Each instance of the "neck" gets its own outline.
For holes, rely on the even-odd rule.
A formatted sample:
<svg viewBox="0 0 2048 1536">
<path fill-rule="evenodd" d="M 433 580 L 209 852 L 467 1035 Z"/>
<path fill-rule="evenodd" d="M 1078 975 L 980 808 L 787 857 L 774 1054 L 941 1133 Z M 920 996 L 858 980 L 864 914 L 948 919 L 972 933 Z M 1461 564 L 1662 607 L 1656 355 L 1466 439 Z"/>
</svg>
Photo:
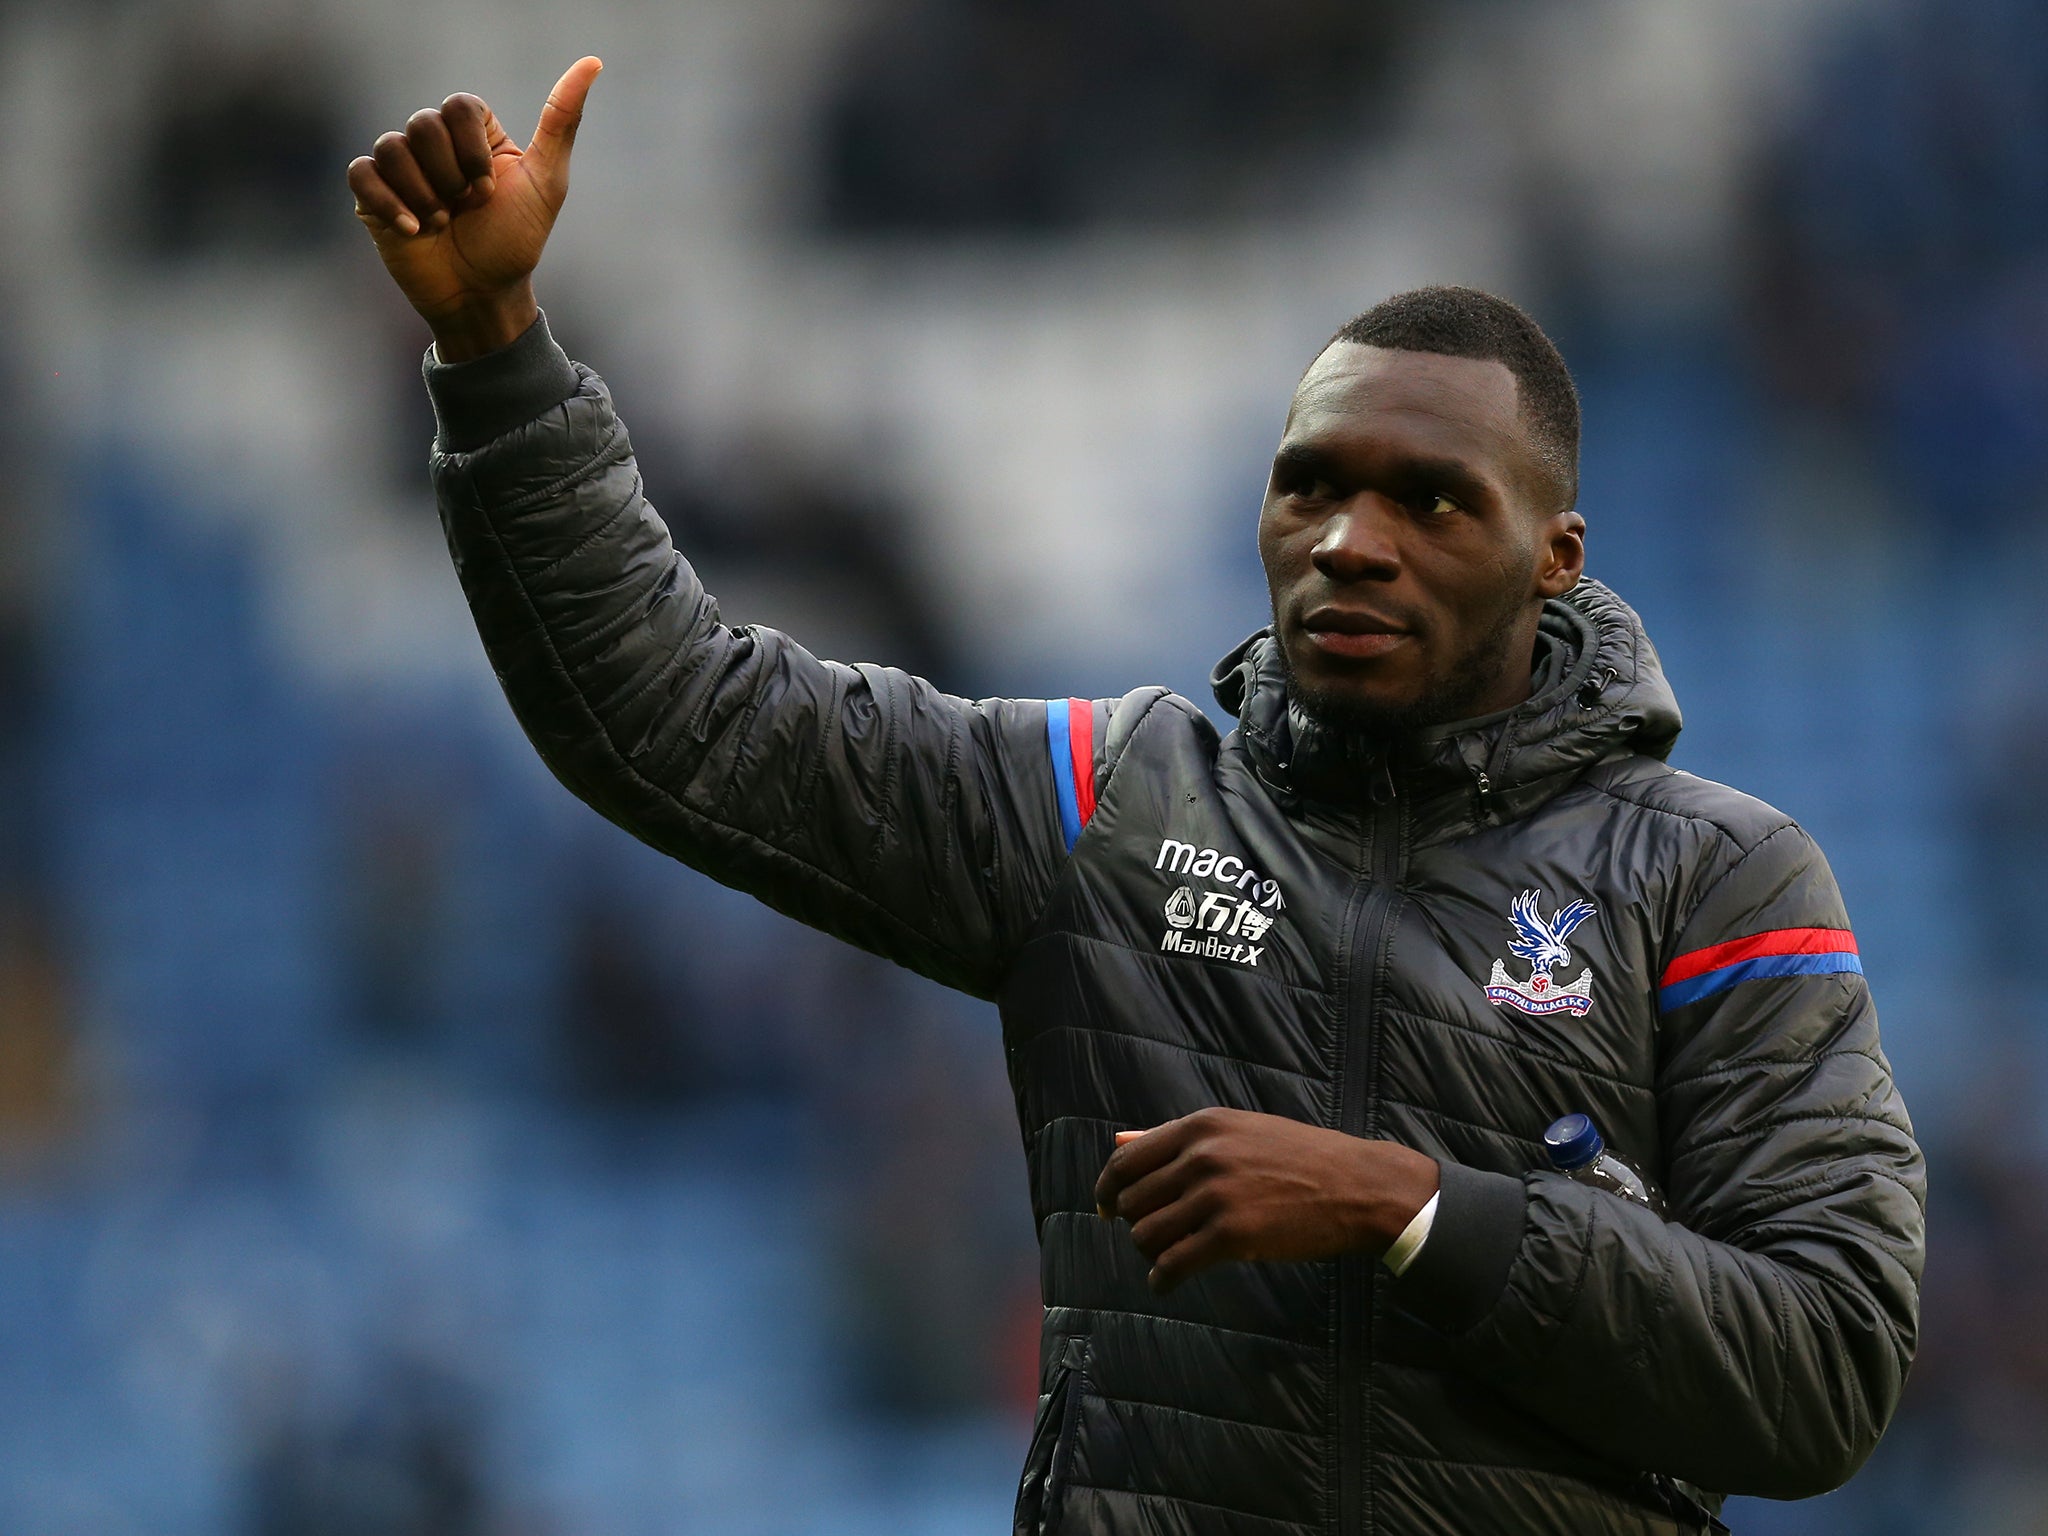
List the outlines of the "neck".
<svg viewBox="0 0 2048 1536">
<path fill-rule="evenodd" d="M 1432 725 L 1447 725 L 1459 720 L 1477 718 L 1509 710 L 1527 701 L 1534 692 L 1535 633 L 1532 625 L 1527 643 L 1516 647 L 1514 654 L 1520 659 L 1487 692 L 1466 702 L 1463 706 Z"/>
</svg>

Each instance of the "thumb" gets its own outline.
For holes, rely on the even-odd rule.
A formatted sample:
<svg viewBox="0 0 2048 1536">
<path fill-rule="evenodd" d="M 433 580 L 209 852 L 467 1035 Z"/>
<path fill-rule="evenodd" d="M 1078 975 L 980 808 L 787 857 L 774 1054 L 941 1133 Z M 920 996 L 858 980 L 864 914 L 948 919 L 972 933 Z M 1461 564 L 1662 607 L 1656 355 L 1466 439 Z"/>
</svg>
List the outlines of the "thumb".
<svg viewBox="0 0 2048 1536">
<path fill-rule="evenodd" d="M 565 190 L 568 163 L 589 91 L 603 67 L 602 60 L 588 55 L 573 63 L 552 88 L 525 156 L 557 192 Z"/>
</svg>

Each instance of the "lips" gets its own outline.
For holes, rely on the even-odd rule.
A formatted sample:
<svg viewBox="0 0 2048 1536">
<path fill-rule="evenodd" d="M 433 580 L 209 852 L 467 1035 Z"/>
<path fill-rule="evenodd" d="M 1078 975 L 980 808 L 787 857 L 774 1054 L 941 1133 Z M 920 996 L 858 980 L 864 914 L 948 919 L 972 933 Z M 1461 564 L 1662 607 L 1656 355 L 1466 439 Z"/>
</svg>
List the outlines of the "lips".
<svg viewBox="0 0 2048 1536">
<path fill-rule="evenodd" d="M 1302 621 L 1305 634 L 1310 643 L 1326 654 L 1353 659 L 1369 659 L 1381 656 L 1412 640 L 1412 632 L 1401 624 L 1374 614 L 1326 607 L 1311 611 Z"/>
</svg>

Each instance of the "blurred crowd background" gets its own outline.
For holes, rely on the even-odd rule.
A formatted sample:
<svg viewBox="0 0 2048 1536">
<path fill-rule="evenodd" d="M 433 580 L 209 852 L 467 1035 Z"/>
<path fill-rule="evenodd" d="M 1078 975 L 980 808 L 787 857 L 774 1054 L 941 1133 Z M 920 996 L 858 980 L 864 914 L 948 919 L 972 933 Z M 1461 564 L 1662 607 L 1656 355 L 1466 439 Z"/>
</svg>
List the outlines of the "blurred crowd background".
<svg viewBox="0 0 2048 1536">
<path fill-rule="evenodd" d="M 800 930 L 643 849 L 569 799 L 519 739 L 466 620 L 432 514 L 419 325 L 390 289 L 350 211 L 345 162 L 451 89 L 483 92 L 523 139 L 556 73 L 583 51 L 606 58 L 539 290 L 559 338 L 613 384 L 655 499 L 733 617 L 783 626 L 826 655 L 906 663 L 965 694 L 1089 695 L 1163 680 L 1202 702 L 1212 659 L 1265 618 L 1252 521 L 1293 377 L 1339 321 L 1402 286 L 1471 281 L 1521 299 L 1558 337 L 1584 389 L 1591 569 L 1643 612 L 1687 710 L 1678 763 L 1764 795 L 1813 829 L 1839 873 L 1934 1181 L 1922 1354 L 1895 1429 L 1847 1490 L 1803 1505 L 1731 1504 L 1741 1533 L 2048 1533 L 2048 1153 L 2040 933 L 2048 739 L 2048 10 L 2029 0 L 636 0 L 0 0 L 0 1075 L 0 1529 L 17 1536 L 589 1536 L 991 1532 L 1005 1528 L 1033 1390 L 1035 1251 L 992 1013 Z"/>
</svg>

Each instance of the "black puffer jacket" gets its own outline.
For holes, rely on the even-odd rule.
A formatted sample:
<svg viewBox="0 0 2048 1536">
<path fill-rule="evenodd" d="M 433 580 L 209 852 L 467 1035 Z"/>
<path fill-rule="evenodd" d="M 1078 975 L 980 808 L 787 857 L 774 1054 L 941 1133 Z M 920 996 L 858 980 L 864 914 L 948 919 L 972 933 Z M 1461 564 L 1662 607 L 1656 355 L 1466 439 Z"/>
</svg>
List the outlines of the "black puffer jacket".
<svg viewBox="0 0 2048 1536">
<path fill-rule="evenodd" d="M 1805 833 L 1767 805 L 1665 766 L 1680 720 L 1650 645 L 1628 607 L 1590 580 L 1546 611 L 1535 697 L 1518 709 L 1379 754 L 1291 716 L 1268 636 L 1254 637 L 1218 670 L 1218 695 L 1243 724 L 1222 740 L 1193 705 L 1156 689 L 1109 701 L 961 701 L 894 670 L 820 662 L 778 633 L 726 626 L 644 499 L 625 434 L 598 379 L 568 362 L 539 327 L 504 353 L 428 372 L 441 422 L 433 469 L 448 540 L 487 649 L 519 719 L 553 770 L 582 798 L 656 846 L 817 926 L 1000 1004 L 1044 1255 L 1044 1395 L 1018 1502 L 1020 1531 L 1192 1536 L 1210 1533 L 1647 1532 L 1699 1527 L 1728 1491 L 1796 1498 L 1840 1484 L 1866 1457 L 1896 1404 L 1915 1339 L 1923 1173 L 1832 877 Z M 1408 1144 L 1440 1159 L 1442 1196 L 1432 1237 L 1399 1282 L 1363 1255 L 1310 1265 L 1227 1265 L 1156 1298 L 1125 1228 L 1094 1216 L 1091 1191 L 1113 1135 L 1213 1104 L 1259 1110 Z M 1668 1191 L 1671 1221 L 1539 1169 L 1543 1127 L 1581 1109 Z"/>
</svg>

